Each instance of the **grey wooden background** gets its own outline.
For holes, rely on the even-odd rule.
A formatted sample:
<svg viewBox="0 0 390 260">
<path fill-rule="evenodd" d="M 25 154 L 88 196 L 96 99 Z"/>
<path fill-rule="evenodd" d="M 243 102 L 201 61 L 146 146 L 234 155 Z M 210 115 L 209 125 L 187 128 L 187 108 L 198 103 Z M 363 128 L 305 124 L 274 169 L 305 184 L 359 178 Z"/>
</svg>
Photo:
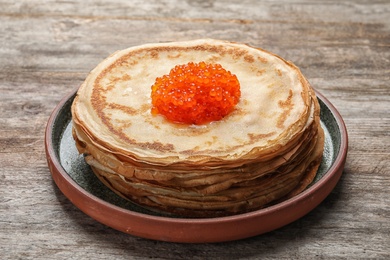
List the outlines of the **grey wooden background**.
<svg viewBox="0 0 390 260">
<path fill-rule="evenodd" d="M 367 1 L 313 1 L 259 1 L 253 0 L 229 1 L 181 1 L 177 0 L 131 1 L 45 1 L 41 0 L 23 1 L 0 0 L 0 259 L 142 259 L 146 258 L 167 259 L 223 259 L 230 258 L 253 259 L 311 259 L 315 257 L 327 259 L 385 259 L 390 257 L 390 96 L 390 2 L 385 0 Z M 205 37 L 238 41 L 267 49 L 297 64 L 314 87 L 322 93 L 336 106 L 346 122 L 350 139 L 349 152 L 344 173 L 340 181 L 328 198 L 313 211 L 298 221 L 267 234 L 238 241 L 213 244 L 184 244 L 153 241 L 126 235 L 100 224 L 77 209 L 56 187 L 48 170 L 44 150 L 44 129 L 50 114 L 61 98 L 81 83 L 91 69 L 107 56 L 116 50 L 144 43 L 194 39 Z"/>
</svg>

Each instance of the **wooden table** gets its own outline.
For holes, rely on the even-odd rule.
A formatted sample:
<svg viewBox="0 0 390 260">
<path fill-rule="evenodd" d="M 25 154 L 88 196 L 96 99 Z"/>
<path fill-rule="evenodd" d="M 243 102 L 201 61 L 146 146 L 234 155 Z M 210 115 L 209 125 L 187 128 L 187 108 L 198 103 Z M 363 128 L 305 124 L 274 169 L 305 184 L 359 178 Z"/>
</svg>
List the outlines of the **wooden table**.
<svg viewBox="0 0 390 260">
<path fill-rule="evenodd" d="M 284 259 L 341 258 L 346 259 L 367 258 L 384 259 L 390 256 L 390 4 L 387 0 L 367 1 L 263 1 L 250 0 L 242 1 L 181 1 L 177 0 L 153 1 L 42 1 L 20 1 L 0 0 L 0 7 L 0 259 L 133 259 L 151 258 L 164 259 L 211 258 Z M 80 211 L 57 188 L 48 170 L 44 149 L 44 131 L 49 115 L 61 98 L 81 83 L 91 69 L 107 56 L 116 50 L 149 42 L 186 40 L 206 37 L 242 42 L 270 50 L 298 65 L 314 87 L 326 96 L 337 108 L 345 120 L 349 133 L 349 152 L 344 172 L 339 183 L 326 200 L 306 216 L 293 223 L 270 233 L 238 241 L 212 244 L 184 244 L 153 241 L 131 236 L 102 225 Z"/>
</svg>

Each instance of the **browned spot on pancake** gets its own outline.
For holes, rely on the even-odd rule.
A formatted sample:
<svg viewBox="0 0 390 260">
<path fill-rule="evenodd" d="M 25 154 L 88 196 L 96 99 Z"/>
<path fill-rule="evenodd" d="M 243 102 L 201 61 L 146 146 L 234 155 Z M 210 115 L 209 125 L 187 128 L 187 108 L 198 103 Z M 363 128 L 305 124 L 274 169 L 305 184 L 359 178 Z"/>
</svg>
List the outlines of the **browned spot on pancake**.
<svg viewBox="0 0 390 260">
<path fill-rule="evenodd" d="M 264 134 L 260 134 L 248 133 L 248 136 L 251 142 L 257 142 L 262 139 L 268 138 L 274 135 L 276 133 L 274 132 L 269 132 L 271 133 Z"/>
<path fill-rule="evenodd" d="M 231 55 L 233 59 L 239 59 L 243 56 L 246 61 L 251 63 L 254 62 L 254 57 L 251 55 L 249 55 L 247 50 L 234 48 L 233 47 L 223 46 L 217 46 L 205 44 L 203 45 L 196 46 L 190 47 L 171 47 L 173 48 L 177 48 L 180 50 L 191 50 L 191 49 L 200 51 L 204 52 L 204 51 L 216 53 L 220 55 L 221 56 L 225 56 L 226 54 Z"/>
<path fill-rule="evenodd" d="M 277 127 L 279 128 L 283 128 L 285 120 L 289 115 L 291 113 L 291 109 L 293 108 L 292 98 L 293 94 L 292 90 L 290 88 L 289 95 L 285 101 L 279 100 L 278 104 L 282 109 L 283 110 L 277 121 Z"/>
<path fill-rule="evenodd" d="M 149 111 L 151 107 L 151 105 L 149 104 L 142 104 L 140 110 L 139 109 L 140 113 L 144 113 Z"/>
<path fill-rule="evenodd" d="M 213 143 L 217 142 L 218 138 L 217 136 L 212 136 L 212 140 L 213 139 L 211 143 Z"/>
<path fill-rule="evenodd" d="M 220 56 L 216 55 L 211 56 L 207 61 L 210 62 L 214 63 L 213 62 L 215 63 L 219 61 L 220 60 Z"/>
<path fill-rule="evenodd" d="M 240 50 L 234 49 L 233 53 L 232 55 L 234 59 L 238 59 L 247 54 L 247 51 L 245 50 Z"/>
<path fill-rule="evenodd" d="M 259 56 L 258 55 L 258 60 L 265 64 L 269 62 L 268 61 L 266 58 Z"/>
<path fill-rule="evenodd" d="M 181 53 L 176 53 L 178 54 L 169 54 L 167 55 L 169 59 L 175 59 L 181 57 Z"/>
<path fill-rule="evenodd" d="M 180 124 L 172 123 L 168 121 L 164 122 L 167 124 L 170 124 L 173 128 L 177 129 L 175 131 L 175 135 L 181 136 L 185 136 L 192 137 L 201 135 L 211 130 L 209 129 L 211 128 L 207 127 L 189 126 L 185 124 Z"/>
<path fill-rule="evenodd" d="M 154 142 L 149 142 L 141 143 L 137 143 L 140 147 L 148 149 L 150 149 L 162 152 L 167 151 L 173 151 L 174 149 L 174 145 L 172 144 L 166 143 L 168 144 L 162 144 L 161 142 L 157 142 L 158 141 Z"/>
<path fill-rule="evenodd" d="M 110 89 L 111 89 L 115 86 L 113 85 L 118 82 L 121 78 L 113 76 L 112 75 L 109 79 L 111 87 L 110 85 Z"/>
<path fill-rule="evenodd" d="M 208 141 L 204 143 L 206 144 L 204 145 L 208 146 L 212 146 L 213 142 L 212 141 Z"/>
<path fill-rule="evenodd" d="M 257 69 L 256 75 L 259 76 L 260 76 L 266 72 L 266 69 L 259 69 L 258 71 Z"/>
<path fill-rule="evenodd" d="M 137 60 L 129 60 L 128 63 L 128 65 L 133 66 L 138 64 L 140 62 Z"/>
<path fill-rule="evenodd" d="M 106 90 L 107 91 L 105 92 L 110 91 L 115 87 L 115 84 L 110 84 L 108 85 L 107 85 Z"/>
<path fill-rule="evenodd" d="M 154 59 L 158 59 L 159 58 L 159 54 L 158 51 L 154 50 L 151 50 L 150 52 L 150 56 Z"/>
<path fill-rule="evenodd" d="M 231 118 L 234 118 L 238 116 L 242 116 L 246 114 L 248 112 L 241 107 L 236 107 L 236 109 L 235 109 L 226 117 L 224 118 L 227 120 L 234 120 Z M 246 98 L 245 100 L 239 101 L 242 102 L 245 106 L 248 105 L 249 102 Z"/>
<path fill-rule="evenodd" d="M 114 103 L 109 103 L 108 106 L 109 108 L 114 109 L 121 110 L 121 111 L 126 113 L 130 115 L 135 115 L 137 112 L 137 110 L 131 107 L 126 106 Z"/>
<path fill-rule="evenodd" d="M 272 90 L 270 94 L 270 98 L 274 97 L 276 92 L 275 89 L 275 83 L 271 83 L 267 85 L 267 88 L 271 88 Z"/>
<path fill-rule="evenodd" d="M 255 60 L 253 56 L 254 55 L 250 55 L 248 54 L 244 56 L 244 60 L 250 63 L 253 63 Z"/>
<path fill-rule="evenodd" d="M 161 127 L 159 123 L 157 122 L 159 121 L 153 120 L 152 121 L 150 117 L 145 117 L 145 122 L 147 122 L 151 125 L 155 127 L 157 129 L 161 129 Z M 157 116 L 161 116 L 159 115 L 154 115 Z"/>
<path fill-rule="evenodd" d="M 127 128 L 131 126 L 133 124 L 129 121 L 127 120 L 123 120 L 117 119 L 114 121 L 119 125 L 120 125 L 121 128 Z"/>
<path fill-rule="evenodd" d="M 227 49 L 223 46 L 218 46 L 208 45 L 207 48 L 208 51 L 211 52 L 219 53 L 222 56 L 226 55 L 227 51 Z"/>
<path fill-rule="evenodd" d="M 168 49 L 177 49 L 182 51 L 185 50 L 189 50 L 193 49 L 194 50 L 203 52 L 205 51 L 217 53 L 223 55 L 226 53 L 226 49 L 222 46 L 218 46 L 206 44 L 202 45 L 187 47 L 172 47 Z"/>
<path fill-rule="evenodd" d="M 128 74 L 124 74 L 121 78 L 121 80 L 126 81 L 131 80 L 131 76 Z"/>
<path fill-rule="evenodd" d="M 131 80 L 131 76 L 129 74 L 125 73 L 119 77 L 115 76 L 113 76 L 113 75 L 109 77 L 110 85 L 115 85 L 117 83 L 120 81 L 126 81 Z M 127 62 L 126 64 L 128 64 Z M 113 87 L 115 86 L 111 86 Z"/>
<path fill-rule="evenodd" d="M 131 127 L 132 124 L 129 122 L 128 123 L 124 123 L 120 125 L 119 130 L 119 131 L 123 132 L 124 130 L 125 129 Z"/>
<path fill-rule="evenodd" d="M 278 75 L 278 76 L 282 76 L 282 74 L 281 70 L 277 69 L 275 69 L 275 70 Z"/>
<path fill-rule="evenodd" d="M 100 74 L 97 78 L 92 92 L 91 99 L 92 106 L 95 110 L 97 112 L 98 116 L 102 116 L 102 111 L 105 105 L 106 99 L 105 95 L 104 95 L 106 92 L 106 90 L 101 87 L 98 86 L 96 82 L 100 81 L 102 77 L 102 74 Z"/>
<path fill-rule="evenodd" d="M 227 52 L 226 53 L 230 55 L 232 55 L 234 51 L 233 49 L 229 49 L 225 51 Z"/>
</svg>

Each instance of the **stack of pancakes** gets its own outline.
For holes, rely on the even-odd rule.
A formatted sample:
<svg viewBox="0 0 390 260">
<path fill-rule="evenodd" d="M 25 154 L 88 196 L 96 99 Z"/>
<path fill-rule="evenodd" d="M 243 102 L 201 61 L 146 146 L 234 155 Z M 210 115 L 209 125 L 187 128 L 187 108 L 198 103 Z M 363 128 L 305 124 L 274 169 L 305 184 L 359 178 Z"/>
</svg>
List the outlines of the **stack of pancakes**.
<svg viewBox="0 0 390 260">
<path fill-rule="evenodd" d="M 199 217 L 209 217 L 229 215 L 252 211 L 293 196 L 304 190 L 313 180 L 321 161 L 324 143 L 324 134 L 320 124 L 320 110 L 314 91 L 296 66 L 269 52 L 242 44 L 209 39 L 191 41 L 141 45 L 116 52 L 102 62 L 92 70 L 79 90 L 72 106 L 73 134 L 79 152 L 85 155 L 85 159 L 102 182 L 119 195 L 149 209 L 180 216 Z M 219 63 L 224 68 L 237 76 L 241 86 L 241 97 L 233 112 L 221 120 L 202 125 L 186 125 L 169 122 L 162 115 L 151 115 L 151 87 L 157 78 L 167 74 L 176 65 L 202 61 L 209 63 Z"/>
</svg>

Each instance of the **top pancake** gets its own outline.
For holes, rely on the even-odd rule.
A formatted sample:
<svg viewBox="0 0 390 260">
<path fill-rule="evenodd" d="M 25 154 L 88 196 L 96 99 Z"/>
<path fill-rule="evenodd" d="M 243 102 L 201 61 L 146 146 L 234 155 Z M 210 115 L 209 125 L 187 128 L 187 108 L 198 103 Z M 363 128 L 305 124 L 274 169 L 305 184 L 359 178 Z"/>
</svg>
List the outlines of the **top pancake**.
<svg viewBox="0 0 390 260">
<path fill-rule="evenodd" d="M 241 44 L 209 39 L 193 41 L 143 45 L 126 49 L 115 53 L 103 61 L 91 72 L 80 88 L 72 106 L 72 113 L 75 124 L 101 149 L 142 162 L 158 165 L 173 164 L 177 162 L 192 164 L 223 161 L 227 164 L 239 161 L 245 162 L 271 153 L 276 153 L 304 131 L 312 121 L 312 98 L 309 91 L 310 87 L 297 67 L 277 56 L 266 51 Z M 241 97 L 233 112 L 221 120 L 200 126 L 175 124 L 168 121 L 162 116 L 151 115 L 151 88 L 156 78 L 168 73 L 174 66 L 188 63 L 202 61 L 221 64 L 224 68 L 237 76 L 241 86 Z"/>
</svg>

